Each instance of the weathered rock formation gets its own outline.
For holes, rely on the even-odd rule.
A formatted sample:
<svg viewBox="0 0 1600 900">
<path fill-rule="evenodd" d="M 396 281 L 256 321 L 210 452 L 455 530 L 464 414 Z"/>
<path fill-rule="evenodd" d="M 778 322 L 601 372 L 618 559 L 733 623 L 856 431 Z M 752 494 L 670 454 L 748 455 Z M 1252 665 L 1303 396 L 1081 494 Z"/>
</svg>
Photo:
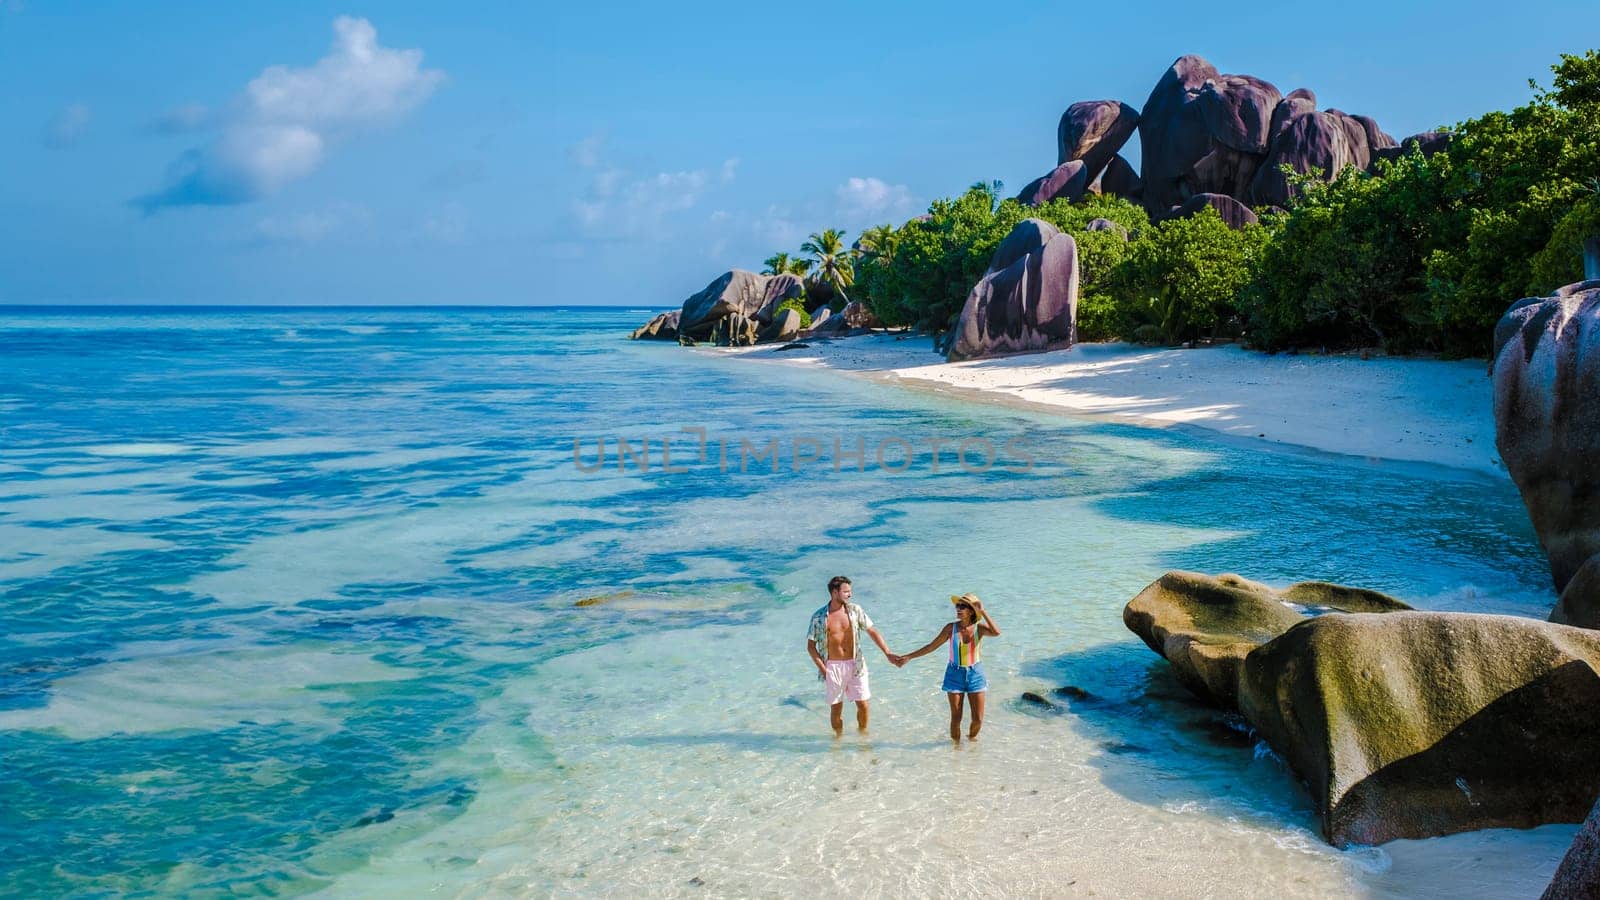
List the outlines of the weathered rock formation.
<svg viewBox="0 0 1600 900">
<path fill-rule="evenodd" d="M 1267 151 L 1271 117 L 1282 96 L 1274 85 L 1251 76 L 1223 75 L 1201 57 L 1190 55 L 1178 58 L 1154 87 L 1140 115 L 1139 125 L 1142 153 L 1143 202 L 1148 212 L 1164 212 L 1200 193 L 1218 193 L 1246 199 L 1250 181 Z"/>
<path fill-rule="evenodd" d="M 1143 195 L 1142 183 L 1137 172 L 1121 155 L 1116 155 L 1109 163 L 1099 179 L 1099 189 L 1101 193 L 1118 196 L 1133 201 L 1138 201 Z"/>
<path fill-rule="evenodd" d="M 1123 612 L 1124 624 L 1171 664 L 1180 682 L 1202 698 L 1225 708 L 1236 708 L 1240 668 L 1248 654 L 1306 619 L 1307 611 L 1332 609 L 1350 612 L 1409 610 L 1404 603 L 1378 592 L 1320 582 L 1303 582 L 1281 590 L 1231 574 L 1215 576 L 1180 571 L 1165 574 L 1128 603 Z"/>
<path fill-rule="evenodd" d="M 1059 165 L 1055 169 L 1025 186 L 1015 199 L 1027 206 L 1037 206 L 1061 198 L 1076 203 L 1086 193 L 1089 184 L 1088 169 L 1081 160 L 1070 160 Z"/>
<path fill-rule="evenodd" d="M 1280 206 L 1287 204 L 1295 192 L 1282 168 L 1286 165 L 1299 174 L 1318 170 L 1323 180 L 1330 181 L 1349 165 L 1362 170 L 1370 170 L 1379 150 L 1398 149 L 1398 144 L 1369 117 L 1349 115 L 1335 109 L 1321 111 L 1315 110 L 1315 96 L 1308 91 L 1300 90 L 1285 98 L 1273 115 L 1273 135 L 1267 155 L 1252 181 L 1250 195 L 1253 204 Z"/>
<path fill-rule="evenodd" d="M 656 316 L 631 334 L 632 339 L 659 339 L 693 343 L 708 340 L 719 344 L 738 346 L 756 342 L 758 334 L 766 330 L 780 315 L 779 307 L 786 301 L 803 295 L 806 286 L 800 277 L 791 274 L 764 275 L 734 268 L 718 278 L 704 289 L 686 299 L 680 310 Z"/>
<path fill-rule="evenodd" d="M 1559 601 L 1550 620 L 1600 629 L 1600 471 L 1600 280 L 1564 286 L 1549 297 L 1523 299 L 1512 306 L 1495 328 L 1493 375 L 1497 447 L 1508 471 L 1518 487 L 1547 556 Z"/>
<path fill-rule="evenodd" d="M 1235 230 L 1259 221 L 1258 216 L 1247 206 L 1226 194 L 1202 193 L 1189 198 L 1185 203 L 1166 212 L 1152 217 L 1153 221 L 1163 221 L 1167 219 L 1181 218 L 1197 214 L 1207 207 L 1215 209 L 1224 222 Z"/>
<path fill-rule="evenodd" d="M 805 285 L 801 277 L 791 274 L 783 274 L 772 276 L 764 276 L 767 280 L 763 288 L 763 297 L 761 305 L 754 317 L 763 324 L 772 322 L 778 313 L 778 308 L 785 302 L 805 295 Z"/>
<path fill-rule="evenodd" d="M 644 325 L 634 331 L 629 337 L 634 340 L 649 339 L 677 341 L 678 337 L 678 326 L 681 310 L 674 310 L 656 315 Z"/>
<path fill-rule="evenodd" d="M 1104 218 L 1096 218 L 1089 221 L 1085 227 L 1085 232 L 1117 232 L 1125 241 L 1129 239 L 1129 233 L 1122 225 Z"/>
<path fill-rule="evenodd" d="M 840 314 L 848 328 L 873 328 L 882 327 L 882 323 L 878 319 L 865 305 L 854 300 L 845 305 Z"/>
<path fill-rule="evenodd" d="M 795 339 L 800 332 L 801 318 L 800 313 L 792 308 L 779 310 L 772 318 L 769 323 L 762 327 L 758 333 L 758 342 L 786 342 Z"/>
<path fill-rule="evenodd" d="M 957 360 L 1066 347 L 1074 341 L 1079 274 L 1077 248 L 1073 238 L 1046 221 L 1030 218 L 1018 223 L 997 248 L 985 274 L 969 294 L 954 329 L 948 359 Z"/>
<path fill-rule="evenodd" d="M 1377 844 L 1400 838 L 1420 838 L 1491 827 L 1526 828 L 1548 823 L 1580 821 L 1600 791 L 1600 735 L 1594 711 L 1600 710 L 1600 633 L 1512 616 L 1402 612 L 1320 617 L 1295 627 L 1246 657 L 1239 689 L 1240 711 L 1308 784 L 1320 813 L 1324 835 L 1334 845 Z"/>
<path fill-rule="evenodd" d="M 1586 900 L 1600 896 L 1600 802 L 1597 802 L 1564 857 L 1541 900 Z"/>
<path fill-rule="evenodd" d="M 1179 680 L 1205 700 L 1240 712 L 1307 783 L 1316 804 L 1325 838 L 1336 845 L 1371 844 L 1493 827 L 1524 827 L 1581 820 L 1600 791 L 1600 768 L 1591 763 L 1600 747 L 1594 711 L 1600 709 L 1600 632 L 1516 617 L 1418 612 L 1375 592 L 1310 582 L 1279 591 L 1239 577 L 1169 573 L 1135 597 L 1124 611 L 1125 624 L 1172 664 Z M 1509 748 L 1515 748 L 1517 765 L 1506 765 Z"/>
<path fill-rule="evenodd" d="M 1190 204 L 1197 195 L 1226 196 L 1245 208 L 1286 205 L 1293 191 L 1281 165 L 1303 174 L 1317 168 L 1328 181 L 1347 165 L 1369 170 L 1377 158 L 1391 158 L 1403 148 L 1371 118 L 1316 108 L 1316 94 L 1301 88 L 1284 95 L 1272 83 L 1249 75 L 1223 74 L 1200 56 L 1179 57 L 1157 83 L 1141 111 L 1115 100 L 1075 102 L 1063 114 L 1057 128 L 1058 169 L 1029 185 L 1018 199 L 1034 204 L 1063 195 L 1074 199 L 1082 194 L 1058 166 L 1075 160 L 1085 163 L 1088 190 L 1141 201 L 1153 219 L 1187 215 L 1215 202 Z M 1117 153 L 1136 129 L 1141 139 L 1142 169 L 1138 175 Z M 1407 146 L 1420 146 L 1429 154 L 1448 141 L 1448 135 L 1431 133 L 1409 137 Z M 1244 217 L 1225 211 L 1224 216 L 1237 225 Z"/>
<path fill-rule="evenodd" d="M 1063 114 L 1057 127 L 1058 165 L 1075 160 L 1082 161 L 1086 169 L 1088 182 L 1094 182 L 1136 130 L 1140 113 L 1128 104 L 1111 100 L 1073 102 Z"/>
<path fill-rule="evenodd" d="M 1447 148 L 1453 139 L 1453 133 L 1446 131 L 1430 131 L 1412 135 L 1400 141 L 1398 146 L 1379 148 L 1375 153 L 1375 159 L 1395 159 L 1419 149 L 1423 156 L 1430 156 Z"/>
</svg>

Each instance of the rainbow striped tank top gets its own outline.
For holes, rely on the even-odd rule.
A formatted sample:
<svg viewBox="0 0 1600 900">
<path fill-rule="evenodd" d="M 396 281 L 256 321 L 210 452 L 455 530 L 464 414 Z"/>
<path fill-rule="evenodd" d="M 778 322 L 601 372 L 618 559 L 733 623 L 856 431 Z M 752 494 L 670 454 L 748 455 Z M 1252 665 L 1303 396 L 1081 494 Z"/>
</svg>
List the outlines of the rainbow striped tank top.
<svg viewBox="0 0 1600 900">
<path fill-rule="evenodd" d="M 959 622 L 952 625 L 950 647 L 950 664 L 962 667 L 969 667 L 980 662 L 979 642 L 980 636 L 975 624 L 970 639 L 962 639 Z"/>
</svg>

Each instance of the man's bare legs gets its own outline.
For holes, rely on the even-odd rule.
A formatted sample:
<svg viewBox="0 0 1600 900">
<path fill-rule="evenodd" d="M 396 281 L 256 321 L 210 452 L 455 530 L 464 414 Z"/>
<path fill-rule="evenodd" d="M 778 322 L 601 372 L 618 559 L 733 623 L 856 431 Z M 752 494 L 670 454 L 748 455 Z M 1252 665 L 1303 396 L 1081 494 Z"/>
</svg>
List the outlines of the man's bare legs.
<svg viewBox="0 0 1600 900">
<path fill-rule="evenodd" d="M 843 701 L 830 705 L 830 716 L 831 724 L 836 736 L 842 736 L 844 727 L 843 718 Z M 868 730 L 869 716 L 869 706 L 867 701 L 856 701 L 856 719 L 859 731 L 864 733 Z"/>
<path fill-rule="evenodd" d="M 982 727 L 985 705 L 985 695 L 982 691 L 966 695 L 970 699 L 971 709 L 971 724 L 968 738 L 976 740 Z M 953 730 L 959 730 L 959 721 L 953 726 Z"/>
<path fill-rule="evenodd" d="M 951 740 L 959 743 L 961 738 L 961 726 L 963 699 L 963 695 L 959 693 L 946 693 L 949 701 L 951 715 L 950 734 Z"/>
</svg>

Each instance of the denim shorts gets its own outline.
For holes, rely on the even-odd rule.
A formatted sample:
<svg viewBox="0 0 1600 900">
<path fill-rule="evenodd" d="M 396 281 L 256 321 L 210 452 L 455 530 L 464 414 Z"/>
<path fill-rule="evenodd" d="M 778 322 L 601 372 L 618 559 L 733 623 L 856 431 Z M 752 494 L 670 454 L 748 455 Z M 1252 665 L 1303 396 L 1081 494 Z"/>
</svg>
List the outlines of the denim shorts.
<svg viewBox="0 0 1600 900">
<path fill-rule="evenodd" d="M 947 665 L 941 690 L 948 693 L 974 693 L 986 691 L 988 684 L 981 662 L 968 667 L 961 667 L 952 663 Z"/>
</svg>

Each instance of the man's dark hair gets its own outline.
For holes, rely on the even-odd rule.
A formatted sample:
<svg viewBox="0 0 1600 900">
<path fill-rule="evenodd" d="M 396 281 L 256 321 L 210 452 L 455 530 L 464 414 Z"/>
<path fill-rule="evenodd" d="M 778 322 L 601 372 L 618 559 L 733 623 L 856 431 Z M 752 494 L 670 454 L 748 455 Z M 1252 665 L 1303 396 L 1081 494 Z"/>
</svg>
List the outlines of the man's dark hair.
<svg viewBox="0 0 1600 900">
<path fill-rule="evenodd" d="M 850 578 L 841 575 L 831 578 L 828 584 L 828 590 L 831 595 L 837 591 L 841 585 L 850 584 L 852 583 Z"/>
</svg>

